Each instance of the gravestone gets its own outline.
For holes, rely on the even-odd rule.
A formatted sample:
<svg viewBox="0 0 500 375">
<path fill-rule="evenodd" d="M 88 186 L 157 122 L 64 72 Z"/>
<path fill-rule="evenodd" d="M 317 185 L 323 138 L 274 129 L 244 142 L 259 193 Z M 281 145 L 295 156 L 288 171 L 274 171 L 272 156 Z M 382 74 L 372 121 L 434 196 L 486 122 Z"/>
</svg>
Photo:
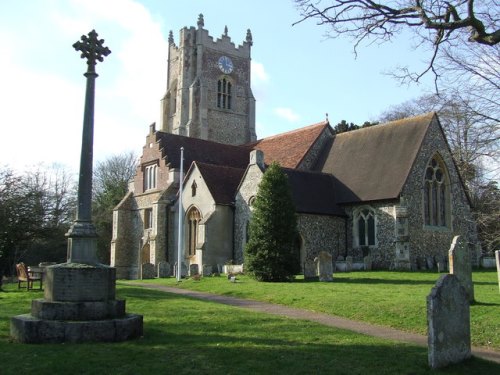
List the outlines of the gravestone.
<svg viewBox="0 0 500 375">
<path fill-rule="evenodd" d="M 367 271 L 372 270 L 372 259 L 370 255 L 368 255 L 363 258 L 364 265 L 364 269 Z"/>
<path fill-rule="evenodd" d="M 198 264 L 190 264 L 189 269 L 189 275 L 192 276 L 199 274 L 199 268 Z"/>
<path fill-rule="evenodd" d="M 141 266 L 141 279 L 151 279 L 155 278 L 155 266 L 151 263 L 143 263 Z"/>
<path fill-rule="evenodd" d="M 495 251 L 496 264 L 498 277 L 499 289 L 500 291 L 500 250 L 496 250 L 498 251 Z"/>
<path fill-rule="evenodd" d="M 428 361 L 431 368 L 436 369 L 468 359 L 471 355 L 470 316 L 470 312 L 469 301 L 465 290 L 456 275 L 447 274 L 440 277 L 428 296 L 427 301 L 428 341 Z"/>
<path fill-rule="evenodd" d="M 213 272 L 213 267 L 214 266 L 205 264 L 202 268 L 202 275 L 205 276 L 211 276 Z"/>
<path fill-rule="evenodd" d="M 317 272 L 319 277 L 319 281 L 326 282 L 333 281 L 333 270 L 332 257 L 329 253 L 325 251 L 321 251 L 318 256 L 315 260 L 317 267 Z"/>
<path fill-rule="evenodd" d="M 353 268 L 353 258 L 352 256 L 348 256 L 345 258 L 346 266 L 346 272 L 351 272 Z"/>
<path fill-rule="evenodd" d="M 455 236 L 450 247 L 449 254 L 449 264 L 450 274 L 456 275 L 459 281 L 465 289 L 469 302 L 474 301 L 474 289 L 472 279 L 472 270 L 468 248 L 467 244 L 464 240 L 462 236 Z"/>
<path fill-rule="evenodd" d="M 427 256 L 426 259 L 426 265 L 428 270 L 430 270 L 434 269 L 434 260 L 432 256 Z"/>
<path fill-rule="evenodd" d="M 186 265 L 183 261 L 181 264 L 181 277 L 186 277 L 188 274 L 188 270 Z M 179 263 L 175 262 L 174 265 L 174 277 L 177 277 L 177 271 L 178 269 L 177 264 Z"/>
<path fill-rule="evenodd" d="M 446 263 L 446 259 L 444 256 L 440 255 L 439 255 L 437 256 L 436 257 L 436 264 L 438 273 L 441 273 L 446 271 L 447 267 Z"/>
<path fill-rule="evenodd" d="M 317 266 L 315 262 L 310 260 L 306 260 L 304 264 L 304 278 L 307 279 L 315 278 L 318 276 L 317 273 Z"/>
<path fill-rule="evenodd" d="M 159 261 L 157 265 L 157 277 L 160 278 L 166 278 L 171 276 L 171 268 L 169 263 L 165 261 Z"/>
</svg>

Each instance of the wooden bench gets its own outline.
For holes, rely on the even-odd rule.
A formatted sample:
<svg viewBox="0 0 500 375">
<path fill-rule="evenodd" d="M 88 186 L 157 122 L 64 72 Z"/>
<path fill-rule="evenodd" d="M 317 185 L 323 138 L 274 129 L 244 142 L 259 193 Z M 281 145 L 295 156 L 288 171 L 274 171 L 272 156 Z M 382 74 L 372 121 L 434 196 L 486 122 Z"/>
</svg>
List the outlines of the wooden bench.
<svg viewBox="0 0 500 375">
<path fill-rule="evenodd" d="M 18 280 L 18 289 L 20 289 L 22 281 L 27 283 L 26 289 L 29 290 L 33 289 L 34 281 L 39 281 L 39 289 L 42 290 L 42 286 L 43 282 L 42 278 L 42 274 L 38 272 L 32 272 L 28 270 L 25 264 L 21 262 L 22 263 L 16 264 L 16 268 Z"/>
</svg>

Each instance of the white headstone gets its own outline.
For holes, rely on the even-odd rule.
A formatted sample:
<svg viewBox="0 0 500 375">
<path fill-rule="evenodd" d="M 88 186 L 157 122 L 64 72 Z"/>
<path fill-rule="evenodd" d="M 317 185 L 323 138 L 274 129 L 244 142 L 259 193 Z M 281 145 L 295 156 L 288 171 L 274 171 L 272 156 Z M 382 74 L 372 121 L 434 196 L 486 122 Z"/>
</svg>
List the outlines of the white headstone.
<svg viewBox="0 0 500 375">
<path fill-rule="evenodd" d="M 500 292 L 500 250 L 496 250 L 498 251 L 495 251 L 496 264 L 498 277 L 499 289 Z"/>
</svg>

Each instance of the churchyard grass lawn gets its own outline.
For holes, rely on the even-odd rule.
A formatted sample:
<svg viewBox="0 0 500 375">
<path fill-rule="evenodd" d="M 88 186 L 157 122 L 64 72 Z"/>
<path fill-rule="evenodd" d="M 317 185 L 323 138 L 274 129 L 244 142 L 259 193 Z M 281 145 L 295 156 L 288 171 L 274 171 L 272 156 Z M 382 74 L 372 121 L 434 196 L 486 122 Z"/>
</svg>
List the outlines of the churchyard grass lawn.
<svg viewBox="0 0 500 375">
<path fill-rule="evenodd" d="M 438 372 L 431 372 L 427 365 L 427 352 L 425 348 L 382 340 L 324 326 L 311 322 L 295 320 L 247 311 L 237 308 L 136 287 L 118 286 L 117 291 L 118 297 L 127 299 L 127 311 L 144 314 L 144 338 L 120 343 L 62 344 L 21 344 L 12 342 L 9 338 L 9 323 L 12 316 L 28 312 L 32 299 L 42 297 L 42 293 L 17 290 L 17 284 L 8 284 L 0 295 L 0 375 L 38 374 L 188 374 L 403 374 L 425 374 L 434 373 L 457 374 L 489 374 L 500 373 L 500 365 L 473 358 L 469 361 Z M 250 281 L 243 279 L 238 286 L 253 285 Z M 222 279 L 214 279 L 209 280 L 215 285 Z M 253 290 L 261 288 L 261 284 L 252 286 Z"/>
<path fill-rule="evenodd" d="M 231 283 L 224 277 L 206 277 L 198 281 L 184 278 L 179 284 L 174 278 L 147 280 L 141 282 L 150 282 L 224 295 L 270 302 L 320 312 L 422 334 L 427 334 L 426 305 L 426 298 L 440 275 L 434 272 L 398 272 L 372 271 L 365 272 L 335 273 L 333 282 L 304 281 L 300 276 L 292 283 L 267 283 L 257 282 L 246 276 L 240 274 L 236 283 Z M 473 271 L 473 277 L 476 301 L 471 307 L 471 332 L 473 345 L 488 347 L 500 350 L 500 297 L 496 271 L 481 271 Z"/>
</svg>

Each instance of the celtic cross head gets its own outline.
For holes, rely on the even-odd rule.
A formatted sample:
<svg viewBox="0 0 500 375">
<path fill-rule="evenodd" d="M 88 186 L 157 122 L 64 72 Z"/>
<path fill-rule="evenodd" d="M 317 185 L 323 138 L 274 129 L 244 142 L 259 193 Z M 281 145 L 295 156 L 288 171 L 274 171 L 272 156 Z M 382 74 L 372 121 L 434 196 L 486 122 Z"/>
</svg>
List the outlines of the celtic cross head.
<svg viewBox="0 0 500 375">
<path fill-rule="evenodd" d="M 84 35 L 81 37 L 81 41 L 78 41 L 72 45 L 76 51 L 81 51 L 81 58 L 86 58 L 87 60 L 88 68 L 87 73 L 95 73 L 95 66 L 97 61 L 102 62 L 104 57 L 109 55 L 111 52 L 108 48 L 103 46 L 104 39 L 98 39 L 98 34 L 93 30 L 87 35 L 89 36 Z"/>
</svg>

